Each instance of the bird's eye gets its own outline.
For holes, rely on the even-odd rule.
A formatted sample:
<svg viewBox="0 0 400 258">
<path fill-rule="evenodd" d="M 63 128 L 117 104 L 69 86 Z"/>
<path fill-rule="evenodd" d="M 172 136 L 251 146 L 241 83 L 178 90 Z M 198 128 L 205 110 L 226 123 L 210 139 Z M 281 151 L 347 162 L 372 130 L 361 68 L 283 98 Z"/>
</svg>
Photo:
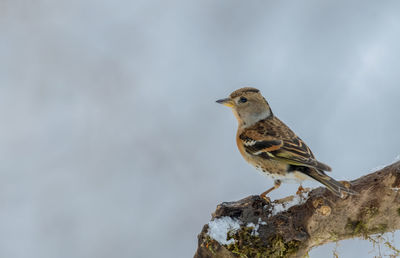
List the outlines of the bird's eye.
<svg viewBox="0 0 400 258">
<path fill-rule="evenodd" d="M 243 97 L 242 96 L 239 100 L 239 102 L 243 103 L 247 102 L 247 98 Z"/>
</svg>

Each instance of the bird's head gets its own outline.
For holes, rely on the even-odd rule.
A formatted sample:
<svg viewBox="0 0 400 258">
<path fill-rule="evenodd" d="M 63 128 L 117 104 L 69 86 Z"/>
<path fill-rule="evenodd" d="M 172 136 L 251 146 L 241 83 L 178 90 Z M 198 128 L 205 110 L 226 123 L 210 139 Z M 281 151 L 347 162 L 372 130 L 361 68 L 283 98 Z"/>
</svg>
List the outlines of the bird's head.
<svg viewBox="0 0 400 258">
<path fill-rule="evenodd" d="M 253 88 L 249 87 L 245 87 L 232 92 L 228 98 L 222 99 L 216 101 L 217 103 L 222 104 L 231 108 L 237 119 L 240 127 L 246 127 L 250 126 L 259 121 L 273 116 L 272 112 L 269 105 L 258 89 Z"/>
</svg>

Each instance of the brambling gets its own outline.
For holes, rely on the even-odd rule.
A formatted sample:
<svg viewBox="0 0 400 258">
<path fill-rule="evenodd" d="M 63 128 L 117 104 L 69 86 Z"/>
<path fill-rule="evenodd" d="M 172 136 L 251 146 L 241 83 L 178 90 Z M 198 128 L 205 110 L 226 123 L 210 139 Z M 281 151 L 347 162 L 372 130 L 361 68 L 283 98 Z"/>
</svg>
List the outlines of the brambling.
<svg viewBox="0 0 400 258">
<path fill-rule="evenodd" d="M 261 171 L 266 175 L 271 176 L 274 180 L 274 186 L 261 194 L 262 198 L 267 199 L 266 195 L 273 190 L 279 187 L 282 181 L 294 180 L 300 182 L 299 193 L 302 189 L 301 184 L 303 180 L 311 178 L 318 181 L 339 197 L 344 197 L 344 193 L 351 194 L 355 194 L 355 192 L 347 188 L 341 183 L 326 175 L 324 171 L 331 171 L 330 166 L 316 160 L 310 149 L 294 132 L 274 115 L 267 101 L 261 94 L 259 90 L 251 87 L 245 87 L 232 92 L 228 98 L 215 101 L 231 108 L 238 121 L 238 128 L 236 138 L 237 145 L 240 152 L 246 161 Z"/>
</svg>

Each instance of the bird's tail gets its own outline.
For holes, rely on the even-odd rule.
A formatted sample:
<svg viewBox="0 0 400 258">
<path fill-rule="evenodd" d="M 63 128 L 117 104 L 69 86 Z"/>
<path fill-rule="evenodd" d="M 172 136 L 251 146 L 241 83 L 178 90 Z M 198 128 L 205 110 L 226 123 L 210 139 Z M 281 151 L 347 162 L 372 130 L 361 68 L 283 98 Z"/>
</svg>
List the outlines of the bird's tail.
<svg viewBox="0 0 400 258">
<path fill-rule="evenodd" d="M 358 194 L 358 193 L 348 188 L 341 183 L 339 182 L 327 175 L 322 171 L 320 171 L 316 169 L 307 169 L 307 170 L 302 173 L 304 173 L 310 177 L 318 181 L 324 185 L 332 192 L 338 196 L 342 198 L 345 196 L 344 193 L 351 194 L 349 195 L 354 195 Z"/>
</svg>

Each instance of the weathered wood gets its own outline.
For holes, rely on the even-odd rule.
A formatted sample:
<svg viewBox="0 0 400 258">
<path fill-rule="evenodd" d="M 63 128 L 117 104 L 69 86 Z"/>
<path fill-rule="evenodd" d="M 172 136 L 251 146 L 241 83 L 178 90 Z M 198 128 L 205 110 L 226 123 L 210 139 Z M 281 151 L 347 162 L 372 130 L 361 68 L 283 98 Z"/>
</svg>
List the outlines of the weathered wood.
<svg viewBox="0 0 400 258">
<path fill-rule="evenodd" d="M 311 191 L 302 204 L 296 205 L 277 213 L 278 206 L 282 205 L 277 202 L 268 203 L 258 196 L 250 196 L 239 201 L 221 203 L 211 217 L 215 222 L 224 217 L 229 217 L 240 223 L 240 230 L 231 231 L 226 235 L 230 239 L 235 239 L 228 244 L 221 244 L 209 236 L 209 227 L 207 223 L 198 237 L 198 248 L 195 258 L 217 257 L 304 257 L 311 248 L 331 242 L 357 237 L 363 237 L 377 233 L 392 232 L 400 229 L 400 161 L 380 170 L 362 177 L 351 182 L 351 188 L 360 194 L 348 196 L 342 199 L 336 196 L 325 188 L 320 187 Z"/>
</svg>

